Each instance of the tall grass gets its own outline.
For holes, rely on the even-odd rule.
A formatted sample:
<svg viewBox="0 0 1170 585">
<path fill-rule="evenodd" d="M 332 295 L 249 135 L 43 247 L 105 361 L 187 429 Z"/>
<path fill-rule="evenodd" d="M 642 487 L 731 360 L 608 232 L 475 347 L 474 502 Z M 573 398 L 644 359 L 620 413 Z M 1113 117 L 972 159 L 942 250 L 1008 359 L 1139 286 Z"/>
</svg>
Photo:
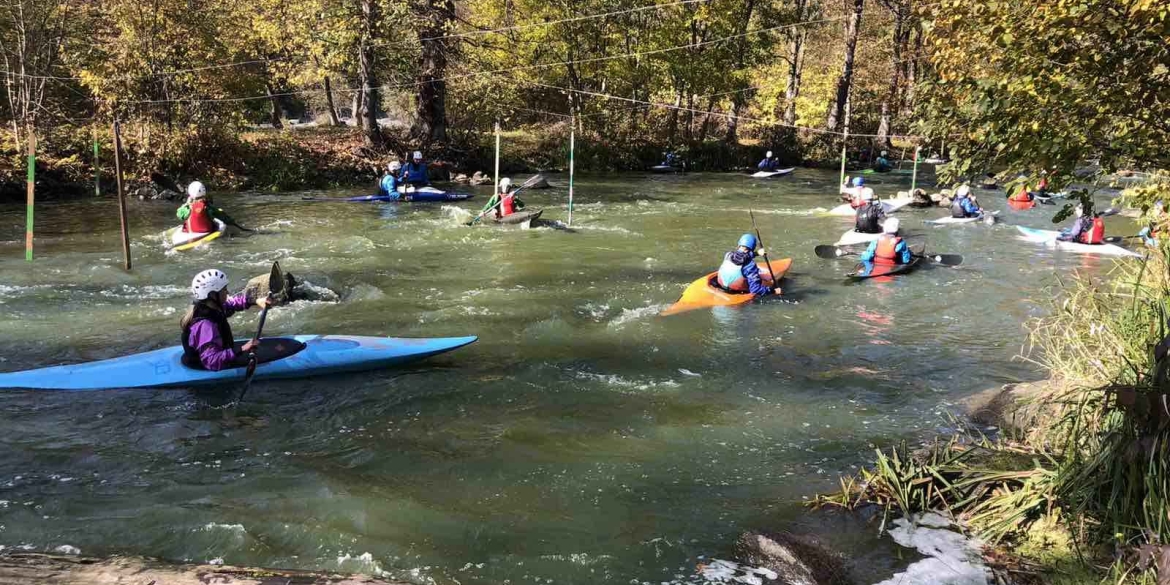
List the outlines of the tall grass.
<svg viewBox="0 0 1170 585">
<path fill-rule="evenodd" d="M 1111 581 L 1133 583 L 1149 581 L 1149 573 L 1134 566 L 1140 551 L 1170 551 L 1170 359 L 1156 360 L 1156 347 L 1169 333 L 1166 320 L 1170 315 L 1170 249 L 1165 245 L 1141 261 L 1119 262 L 1104 280 L 1078 273 L 1058 281 L 1051 292 L 1045 316 L 1030 322 L 1026 357 L 1049 370 L 1050 385 L 1041 422 L 1015 442 L 1003 439 L 994 442 L 966 433 L 911 455 L 905 447 L 879 454 L 873 469 L 862 470 L 860 477 L 843 480 L 841 493 L 817 498 L 815 505 L 856 506 L 865 502 L 910 515 L 930 509 L 945 509 L 993 543 L 1020 540 L 1036 519 L 1055 516 L 1071 533 L 1080 552 L 1110 568 Z M 1157 577 L 1170 582 L 1170 573 Z"/>
</svg>

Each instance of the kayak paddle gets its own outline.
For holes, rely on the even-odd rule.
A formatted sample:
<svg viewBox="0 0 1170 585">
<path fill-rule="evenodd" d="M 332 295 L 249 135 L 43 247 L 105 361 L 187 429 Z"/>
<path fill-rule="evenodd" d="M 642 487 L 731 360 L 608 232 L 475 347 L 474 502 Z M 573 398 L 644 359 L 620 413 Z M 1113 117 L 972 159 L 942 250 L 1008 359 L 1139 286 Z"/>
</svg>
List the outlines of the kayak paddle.
<svg viewBox="0 0 1170 585">
<path fill-rule="evenodd" d="M 1130 236 L 1110 236 L 1103 239 L 1107 243 L 1120 243 L 1126 240 L 1135 239 L 1139 239 L 1143 237 L 1139 235 L 1134 235 Z"/>
<path fill-rule="evenodd" d="M 817 256 L 824 259 L 834 259 L 845 256 L 852 256 L 860 254 L 854 251 L 847 251 L 832 245 L 818 245 L 814 251 Z M 918 257 L 948 266 L 956 266 L 961 264 L 964 260 L 962 255 L 956 254 L 914 254 L 913 257 Z"/>
<path fill-rule="evenodd" d="M 283 291 L 284 281 L 278 262 L 274 262 L 269 277 L 267 299 L 270 303 L 274 295 L 279 294 Z M 253 378 L 258 362 L 254 349 L 250 352 L 249 360 L 242 389 L 237 402 L 242 400 L 248 389 Z M 269 307 L 267 303 L 261 312 L 257 330 L 252 343 L 259 343 Z"/>
<path fill-rule="evenodd" d="M 470 221 L 464 224 L 468 226 L 474 226 L 480 219 L 500 205 L 502 202 L 502 197 L 500 201 L 484 210 L 478 215 Z M 513 196 L 522 190 L 533 186 L 539 182 L 541 175 L 538 174 L 531 177 L 513 192 Z"/>
<path fill-rule="evenodd" d="M 749 208 L 749 216 L 751 220 L 753 228 L 755 232 L 757 241 L 760 247 L 764 250 L 763 255 L 772 283 L 773 290 L 777 288 L 779 284 L 776 279 L 766 252 L 767 248 L 762 241 L 758 228 L 754 219 L 754 214 L 751 208 Z"/>
</svg>

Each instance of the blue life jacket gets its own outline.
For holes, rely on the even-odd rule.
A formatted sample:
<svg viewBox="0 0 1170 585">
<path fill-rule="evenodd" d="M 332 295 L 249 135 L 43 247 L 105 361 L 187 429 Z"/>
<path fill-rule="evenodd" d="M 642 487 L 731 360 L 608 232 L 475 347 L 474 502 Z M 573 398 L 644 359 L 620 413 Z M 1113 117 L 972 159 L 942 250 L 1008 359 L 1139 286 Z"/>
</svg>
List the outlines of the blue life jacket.
<svg viewBox="0 0 1170 585">
<path fill-rule="evenodd" d="M 733 253 L 729 252 L 725 256 L 717 272 L 717 280 L 719 285 L 730 291 L 741 291 L 746 292 L 750 289 L 742 271 L 742 266 L 737 264 L 732 261 L 732 257 Z"/>
<path fill-rule="evenodd" d="M 424 184 L 429 183 L 429 178 L 427 170 L 427 165 L 424 163 L 415 163 L 412 161 L 404 165 L 399 178 L 404 182 L 414 184 Z"/>
</svg>

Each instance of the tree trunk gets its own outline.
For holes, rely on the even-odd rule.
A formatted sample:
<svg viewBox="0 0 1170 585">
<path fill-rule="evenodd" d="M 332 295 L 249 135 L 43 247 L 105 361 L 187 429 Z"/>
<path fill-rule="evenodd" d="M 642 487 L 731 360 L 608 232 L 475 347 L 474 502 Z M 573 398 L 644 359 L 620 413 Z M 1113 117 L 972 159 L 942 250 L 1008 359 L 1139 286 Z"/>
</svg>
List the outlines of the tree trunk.
<svg viewBox="0 0 1170 585">
<path fill-rule="evenodd" d="M 806 27 L 793 27 L 787 29 L 788 41 L 788 59 L 789 65 L 787 82 L 785 94 L 785 104 L 782 118 L 784 124 L 790 127 L 796 124 L 796 101 L 799 95 L 803 66 L 803 58 L 808 32 Z M 795 7 L 795 22 L 802 22 L 805 18 L 809 0 L 797 0 Z"/>
<path fill-rule="evenodd" d="M 877 133 L 876 142 L 879 147 L 888 149 L 892 146 L 890 138 L 892 119 L 900 110 L 900 103 L 903 84 L 903 58 L 910 36 L 910 28 L 907 22 L 910 11 L 909 3 L 901 0 L 881 0 L 891 11 L 894 18 L 892 62 L 892 71 L 890 83 L 886 95 L 881 104 L 881 114 Z"/>
<path fill-rule="evenodd" d="M 837 84 L 833 102 L 830 107 L 826 124 L 826 129 L 835 131 L 844 118 L 844 110 L 850 94 L 854 64 L 855 51 L 860 29 L 860 23 L 864 6 L 864 0 L 846 0 L 847 6 L 852 5 L 852 12 L 846 22 L 845 27 L 845 51 L 843 69 Z"/>
<path fill-rule="evenodd" d="M 377 123 L 378 109 L 380 102 L 380 89 L 377 76 L 374 46 L 375 33 L 380 19 L 378 0 L 361 0 L 362 14 L 363 18 L 359 59 L 359 70 L 363 95 L 364 111 L 361 117 L 361 125 L 367 145 L 380 148 L 384 145 L 384 138 Z"/>
<path fill-rule="evenodd" d="M 677 91 L 673 107 L 670 112 L 670 116 L 668 126 L 668 138 L 671 145 L 676 143 L 679 113 L 685 88 L 685 86 L 680 86 Z"/>
<path fill-rule="evenodd" d="M 266 95 L 268 96 L 270 104 L 270 123 L 274 129 L 283 129 L 282 116 L 282 111 L 279 99 L 271 83 L 265 82 Z"/>
<path fill-rule="evenodd" d="M 350 117 L 352 126 L 357 127 L 361 126 L 361 113 L 363 105 L 363 100 L 364 92 L 359 89 L 359 90 L 354 91 L 351 100 L 351 110 Z M 360 79 L 358 83 L 360 84 Z"/>
<path fill-rule="evenodd" d="M 331 126 L 340 126 L 340 121 L 334 99 L 330 76 L 326 75 L 324 78 L 324 88 L 328 114 Z"/>
<path fill-rule="evenodd" d="M 445 105 L 446 85 L 444 79 L 447 63 L 447 48 L 440 38 L 445 34 L 455 18 L 455 9 L 453 0 L 418 0 L 415 7 L 423 23 L 417 30 L 421 48 L 418 65 L 418 82 L 416 111 L 417 115 L 417 125 L 414 130 L 415 135 L 426 142 L 437 141 L 441 142 L 447 140 L 447 127 Z"/>
<path fill-rule="evenodd" d="M 738 142 L 738 129 L 739 117 L 746 100 L 745 92 L 747 84 L 737 76 L 733 76 L 735 83 L 733 87 L 736 91 L 732 96 L 732 107 L 730 116 L 727 123 L 727 132 L 725 136 L 725 142 L 734 147 Z M 751 44 L 746 42 L 742 37 L 736 40 L 736 71 L 740 72 L 745 70 L 749 48 Z M 754 11 L 755 0 L 745 0 L 743 13 L 739 18 L 740 25 L 736 31 L 736 35 L 743 35 L 746 31 Z"/>
<path fill-rule="evenodd" d="M 700 128 L 699 135 L 699 140 L 702 141 L 707 138 L 717 98 L 716 96 L 709 97 L 707 105 L 705 109 L 706 113 Z"/>
</svg>

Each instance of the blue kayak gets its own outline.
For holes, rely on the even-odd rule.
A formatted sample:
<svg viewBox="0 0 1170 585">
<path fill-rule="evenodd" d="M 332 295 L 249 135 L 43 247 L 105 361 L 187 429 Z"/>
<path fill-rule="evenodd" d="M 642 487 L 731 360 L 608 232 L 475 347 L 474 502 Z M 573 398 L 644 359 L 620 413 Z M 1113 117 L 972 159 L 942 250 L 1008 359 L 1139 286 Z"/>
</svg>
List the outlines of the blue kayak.
<svg viewBox="0 0 1170 585">
<path fill-rule="evenodd" d="M 466 193 L 457 193 L 444 191 L 431 187 L 416 188 L 405 191 L 400 190 L 400 195 L 396 197 L 382 194 L 339 198 L 321 197 L 301 197 L 306 201 L 331 202 L 443 202 L 460 201 L 469 199 L 474 195 Z"/>
<path fill-rule="evenodd" d="M 403 338 L 336 335 L 301 335 L 288 338 L 264 338 L 256 352 L 259 362 L 253 379 L 296 378 L 318 375 L 379 369 L 398 365 L 454 350 L 477 341 L 475 336 L 443 338 Z M 0 389 L 25 389 L 83 391 L 108 389 L 211 385 L 244 380 L 246 367 L 239 367 L 216 372 L 189 368 L 181 363 L 182 347 L 176 346 L 168 348 L 100 361 L 0 374 Z"/>
</svg>

